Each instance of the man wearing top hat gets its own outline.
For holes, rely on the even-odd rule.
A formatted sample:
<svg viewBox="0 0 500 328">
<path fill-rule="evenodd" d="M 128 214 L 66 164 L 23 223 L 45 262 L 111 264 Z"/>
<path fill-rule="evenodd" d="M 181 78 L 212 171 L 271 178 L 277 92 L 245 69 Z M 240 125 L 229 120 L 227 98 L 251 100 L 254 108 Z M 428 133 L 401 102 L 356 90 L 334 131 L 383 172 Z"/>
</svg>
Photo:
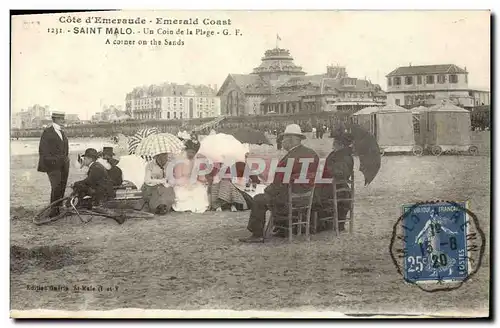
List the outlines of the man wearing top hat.
<svg viewBox="0 0 500 328">
<path fill-rule="evenodd" d="M 265 190 L 263 194 L 255 195 L 247 228 L 252 233 L 251 237 L 240 239 L 243 242 L 262 242 L 265 223 L 265 215 L 272 205 L 285 208 L 288 198 L 288 182 L 292 183 L 292 189 L 294 193 L 304 193 L 310 191 L 315 183 L 316 173 L 319 162 L 319 156 L 315 151 L 302 145 L 302 141 L 306 138 L 298 124 L 292 124 L 287 126 L 283 134 L 283 148 L 288 152 L 278 163 L 277 168 L 282 168 L 289 167 L 291 173 L 289 181 L 283 181 L 287 175 L 283 172 L 275 172 L 273 181 Z M 308 165 L 305 178 L 308 178 L 308 183 L 294 183 L 294 179 L 303 178 L 301 175 L 303 165 Z M 293 165 L 287 166 L 288 159 L 293 159 Z M 311 160 L 301 162 L 301 159 L 311 158 Z"/>
<path fill-rule="evenodd" d="M 80 197 L 88 196 L 92 196 L 92 203 L 95 205 L 100 205 L 101 203 L 114 197 L 115 193 L 112 180 L 110 178 L 106 169 L 101 163 L 97 162 L 98 156 L 98 151 L 92 148 L 89 148 L 84 152 L 82 164 L 88 167 L 87 177 L 80 181 L 75 182 L 73 186 L 74 193 Z"/>
<path fill-rule="evenodd" d="M 51 187 L 51 193 L 50 202 L 52 203 L 64 197 L 69 171 L 69 167 L 70 163 L 68 155 L 69 149 L 68 144 L 68 140 L 62 129 L 64 122 L 65 114 L 61 112 L 52 112 L 52 125 L 44 130 L 41 137 L 39 145 L 39 156 L 38 171 L 47 173 Z M 54 207 L 49 214 L 50 218 L 59 215 L 59 207 Z"/>
<path fill-rule="evenodd" d="M 113 147 L 103 147 L 102 155 L 102 159 L 104 160 L 106 165 L 104 165 L 108 172 L 109 177 L 113 183 L 114 186 L 118 186 L 122 185 L 123 181 L 123 174 L 121 169 L 117 165 L 120 161 L 114 158 L 115 155 L 113 151 Z"/>
</svg>

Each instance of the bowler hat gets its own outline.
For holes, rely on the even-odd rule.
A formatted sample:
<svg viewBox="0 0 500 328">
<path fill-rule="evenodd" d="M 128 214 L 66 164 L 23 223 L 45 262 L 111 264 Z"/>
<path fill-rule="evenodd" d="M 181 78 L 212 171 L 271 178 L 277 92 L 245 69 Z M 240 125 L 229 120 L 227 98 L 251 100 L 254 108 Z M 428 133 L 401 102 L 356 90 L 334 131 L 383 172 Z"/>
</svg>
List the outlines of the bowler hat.
<svg viewBox="0 0 500 328">
<path fill-rule="evenodd" d="M 92 148 L 87 148 L 83 156 L 91 158 L 95 160 L 98 158 L 98 154 L 97 150 Z"/>
<path fill-rule="evenodd" d="M 300 126 L 297 124 L 291 124 L 287 126 L 286 126 L 285 130 L 283 133 L 284 136 L 289 135 L 294 135 L 299 137 L 303 139 L 307 138 L 306 137 L 302 132 Z"/>
</svg>

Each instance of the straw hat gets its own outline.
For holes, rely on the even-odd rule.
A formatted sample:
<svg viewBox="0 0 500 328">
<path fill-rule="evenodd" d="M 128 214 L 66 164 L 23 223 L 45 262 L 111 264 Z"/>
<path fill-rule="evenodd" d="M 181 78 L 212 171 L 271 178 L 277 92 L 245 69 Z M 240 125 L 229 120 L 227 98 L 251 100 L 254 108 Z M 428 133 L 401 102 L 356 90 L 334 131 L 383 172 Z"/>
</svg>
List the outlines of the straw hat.
<svg viewBox="0 0 500 328">
<path fill-rule="evenodd" d="M 64 119 L 65 117 L 65 113 L 60 111 L 53 111 L 51 115 L 52 118 L 57 118 Z"/>
<path fill-rule="evenodd" d="M 300 137 L 301 139 L 305 139 L 306 137 L 302 132 L 300 126 L 296 124 L 291 124 L 287 126 L 286 126 L 285 130 L 283 133 L 284 136 L 289 135 L 294 135 Z"/>
</svg>

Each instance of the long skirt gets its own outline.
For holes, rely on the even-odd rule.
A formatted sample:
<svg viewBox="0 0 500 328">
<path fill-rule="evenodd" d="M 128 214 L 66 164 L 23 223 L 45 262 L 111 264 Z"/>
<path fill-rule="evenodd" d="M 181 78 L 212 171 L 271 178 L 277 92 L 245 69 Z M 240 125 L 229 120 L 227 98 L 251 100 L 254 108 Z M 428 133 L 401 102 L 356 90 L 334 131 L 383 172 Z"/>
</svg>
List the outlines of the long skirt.
<svg viewBox="0 0 500 328">
<path fill-rule="evenodd" d="M 173 206 L 174 211 L 179 212 L 185 212 L 189 211 L 195 213 L 202 213 L 206 211 L 209 206 L 209 202 L 207 190 L 205 186 L 201 183 L 197 182 L 198 183 L 184 185 L 184 186 L 174 186 L 175 196 L 175 203 Z"/>
<path fill-rule="evenodd" d="M 211 188 L 211 207 L 214 209 L 221 207 L 225 205 L 235 205 L 238 209 L 243 210 L 247 210 L 249 207 L 245 198 L 239 190 L 231 181 L 227 180 L 221 180 L 220 182 L 212 185 Z"/>
<path fill-rule="evenodd" d="M 155 213 L 158 207 L 162 205 L 166 206 L 166 210 L 170 211 L 175 201 L 175 195 L 173 187 L 166 187 L 163 185 L 159 185 L 153 186 L 143 185 L 142 189 L 143 195 L 144 200 L 148 203 L 150 211 L 151 212 Z"/>
</svg>

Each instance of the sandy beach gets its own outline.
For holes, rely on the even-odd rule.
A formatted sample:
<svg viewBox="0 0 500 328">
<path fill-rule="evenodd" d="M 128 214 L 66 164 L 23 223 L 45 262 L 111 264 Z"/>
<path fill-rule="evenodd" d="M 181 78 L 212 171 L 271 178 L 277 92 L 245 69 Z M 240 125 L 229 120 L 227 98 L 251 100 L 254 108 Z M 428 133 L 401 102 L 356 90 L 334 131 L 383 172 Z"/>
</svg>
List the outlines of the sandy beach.
<svg viewBox="0 0 500 328">
<path fill-rule="evenodd" d="M 37 154 L 17 149 L 23 140 L 11 142 L 11 154 L 11 309 L 106 310 L 118 308 L 268 310 L 312 308 L 347 313 L 396 313 L 413 309 L 413 313 L 457 312 L 470 310 L 487 311 L 489 304 L 489 243 L 485 254 L 482 266 L 474 278 L 455 291 L 429 294 L 404 283 L 390 259 L 389 246 L 393 226 L 400 214 L 402 204 L 441 199 L 458 201 L 469 200 L 471 209 L 477 216 L 488 241 L 490 232 L 490 190 L 491 180 L 489 132 L 473 132 L 473 141 L 479 148 L 479 156 L 383 156 L 380 173 L 370 185 L 365 187 L 360 172 L 356 172 L 355 232 L 337 237 L 327 232 L 312 236 L 311 242 L 299 239 L 292 243 L 279 239 L 263 244 L 243 245 L 236 240 L 249 234 L 246 228 L 249 212 L 209 212 L 202 214 L 175 213 L 147 220 L 135 219 L 118 226 L 114 220 L 96 218 L 85 226 L 76 218 L 69 218 L 44 226 L 35 226 L 31 221 L 33 214 L 48 202 L 50 189 L 46 175 L 36 171 Z M 331 147 L 331 139 L 309 139 L 304 142 L 325 157 Z M 28 286 L 65 285 L 70 290 L 36 291 Z M 103 286 L 103 291 L 75 291 L 74 286 Z M 71 168 L 69 183 L 81 178 L 83 173 Z M 90 141 L 69 141 L 85 148 Z M 71 148 L 73 157 L 81 149 Z M 26 142 L 32 146 L 38 140 Z M 356 158 L 355 168 L 360 167 Z"/>
</svg>

